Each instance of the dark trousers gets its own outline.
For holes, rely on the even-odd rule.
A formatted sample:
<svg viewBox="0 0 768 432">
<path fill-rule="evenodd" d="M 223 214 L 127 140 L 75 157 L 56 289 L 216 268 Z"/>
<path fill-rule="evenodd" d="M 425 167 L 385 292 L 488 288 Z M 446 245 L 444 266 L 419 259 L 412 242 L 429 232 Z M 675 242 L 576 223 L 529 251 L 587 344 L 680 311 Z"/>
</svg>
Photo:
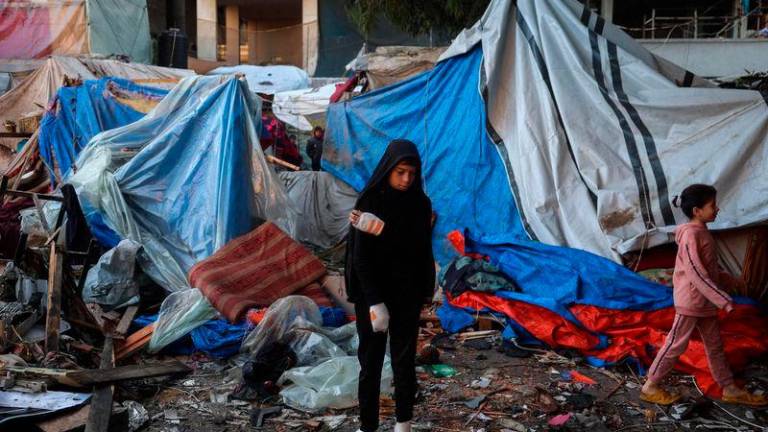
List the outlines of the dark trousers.
<svg viewBox="0 0 768 432">
<path fill-rule="evenodd" d="M 390 315 L 389 330 L 390 352 L 394 377 L 396 416 L 398 423 L 412 420 L 417 384 L 415 366 L 416 348 L 419 326 L 419 318 L 421 306 L 417 299 L 410 304 L 387 304 Z M 382 332 L 378 333 L 373 332 L 368 307 L 364 302 L 359 302 L 355 305 L 357 330 L 359 337 L 358 357 L 361 367 L 358 394 L 360 413 L 361 431 L 372 432 L 379 427 L 379 405 L 381 374 L 386 349 L 387 333 Z"/>
</svg>

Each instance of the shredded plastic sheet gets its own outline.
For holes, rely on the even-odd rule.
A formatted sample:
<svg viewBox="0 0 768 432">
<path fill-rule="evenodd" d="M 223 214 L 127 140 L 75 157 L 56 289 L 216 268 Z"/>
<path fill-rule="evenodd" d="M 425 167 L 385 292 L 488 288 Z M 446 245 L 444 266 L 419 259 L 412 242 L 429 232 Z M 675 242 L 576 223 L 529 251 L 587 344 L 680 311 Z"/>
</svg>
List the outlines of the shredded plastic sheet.
<svg viewBox="0 0 768 432">
<path fill-rule="evenodd" d="M 105 224 L 122 238 L 138 241 L 143 247 L 138 259 L 143 271 L 165 289 L 175 293 L 164 301 L 150 347 L 155 351 L 215 315 L 215 311 L 197 290 L 191 291 L 185 276 L 194 263 L 209 256 L 230 240 L 253 229 L 259 220 L 272 220 L 289 233 L 293 232 L 285 194 L 279 181 L 261 151 L 256 131 L 260 117 L 260 104 L 247 90 L 245 83 L 233 77 L 191 77 L 183 80 L 147 115 L 134 123 L 96 135 L 78 157 L 76 165 L 80 168 L 66 180 L 74 185 L 85 208 L 101 215 Z"/>
<path fill-rule="evenodd" d="M 294 239 L 324 249 L 332 248 L 345 238 L 349 225 L 348 217 L 354 206 L 357 196 L 357 192 L 345 183 L 326 172 L 303 171 L 293 172 L 284 171 L 279 174 L 286 188 L 287 194 L 296 213 L 296 229 Z"/>
<path fill-rule="evenodd" d="M 87 303 L 97 303 L 110 309 L 114 309 L 138 303 L 139 299 L 139 287 L 134 275 L 137 254 L 142 245 L 132 240 L 127 239 L 121 241 L 115 248 L 111 249 L 101 256 L 98 261 L 88 272 L 83 288 L 83 300 Z"/>
</svg>

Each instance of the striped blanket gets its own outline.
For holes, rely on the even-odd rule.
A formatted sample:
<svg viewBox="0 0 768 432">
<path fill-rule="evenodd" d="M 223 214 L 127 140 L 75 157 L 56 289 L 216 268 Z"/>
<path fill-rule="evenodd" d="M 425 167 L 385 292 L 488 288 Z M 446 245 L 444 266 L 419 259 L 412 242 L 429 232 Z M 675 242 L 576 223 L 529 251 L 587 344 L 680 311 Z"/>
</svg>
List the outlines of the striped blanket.
<svg viewBox="0 0 768 432">
<path fill-rule="evenodd" d="M 192 286 L 198 288 L 218 311 L 232 322 L 238 322 L 250 307 L 267 306 L 279 299 L 308 287 L 319 280 L 326 272 L 323 263 L 306 249 L 270 222 L 266 222 L 250 233 L 232 240 L 210 257 L 198 263 L 191 268 L 188 277 Z M 319 292 L 321 303 L 327 302 L 327 296 L 323 295 L 322 290 L 314 290 L 310 287 L 308 293 Z"/>
</svg>

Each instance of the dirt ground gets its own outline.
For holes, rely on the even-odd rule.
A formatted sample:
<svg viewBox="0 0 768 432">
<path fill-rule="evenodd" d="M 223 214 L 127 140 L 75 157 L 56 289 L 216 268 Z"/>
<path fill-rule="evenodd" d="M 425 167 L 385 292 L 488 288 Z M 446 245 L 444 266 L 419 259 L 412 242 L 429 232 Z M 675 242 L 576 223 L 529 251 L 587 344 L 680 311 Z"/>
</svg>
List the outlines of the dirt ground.
<svg viewBox="0 0 768 432">
<path fill-rule="evenodd" d="M 690 377 L 675 375 L 670 382 L 688 396 L 686 402 L 667 408 L 640 402 L 638 396 L 641 380 L 626 366 L 604 369 L 591 368 L 577 357 L 571 358 L 549 351 L 536 351 L 526 358 L 511 357 L 499 352 L 498 342 L 473 347 L 456 344 L 455 350 L 442 349 L 440 361 L 456 369 L 455 376 L 438 378 L 420 369 L 419 377 L 420 395 L 415 414 L 413 429 L 431 431 L 532 431 L 559 430 L 575 431 L 674 430 L 758 430 L 768 425 L 768 410 L 758 410 L 716 403 L 701 397 Z M 181 377 L 137 382 L 121 387 L 119 397 L 139 401 L 147 410 L 149 419 L 142 430 L 153 432 L 226 432 L 255 429 L 250 415 L 254 409 L 272 405 L 233 400 L 230 395 L 239 381 L 236 361 L 215 362 L 203 356 L 176 357 L 194 368 L 194 373 Z M 357 408 L 310 414 L 284 407 L 281 412 L 266 419 L 261 430 L 270 431 L 302 430 L 351 432 L 358 429 Z M 752 366 L 742 376 L 753 391 L 768 391 L 768 369 L 763 362 Z M 392 430 L 394 419 L 392 399 L 382 397 L 381 431 Z M 577 372 L 595 381 L 594 385 L 577 382 L 571 371 Z"/>
</svg>

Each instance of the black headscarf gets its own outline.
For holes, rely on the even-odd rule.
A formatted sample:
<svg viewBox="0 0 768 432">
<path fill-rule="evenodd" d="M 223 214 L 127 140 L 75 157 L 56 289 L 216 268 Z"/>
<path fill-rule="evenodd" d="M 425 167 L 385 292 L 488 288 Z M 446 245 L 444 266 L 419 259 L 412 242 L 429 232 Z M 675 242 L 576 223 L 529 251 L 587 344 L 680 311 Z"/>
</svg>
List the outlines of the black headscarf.
<svg viewBox="0 0 768 432">
<path fill-rule="evenodd" d="M 421 176 L 421 159 L 417 149 L 414 143 L 410 141 L 402 139 L 398 139 L 390 142 L 385 152 L 382 156 L 374 171 L 360 195 L 356 203 L 356 208 L 373 192 L 380 192 L 389 188 L 388 178 L 390 173 L 396 165 L 404 160 L 412 161 L 417 169 L 416 179 L 410 188 L 403 193 L 414 197 L 418 200 L 428 201 L 428 198 L 424 192 Z"/>
<path fill-rule="evenodd" d="M 432 292 L 434 281 L 434 263 L 431 245 L 431 202 L 423 190 L 421 160 L 415 144 L 407 140 L 398 139 L 390 143 L 368 182 L 358 198 L 355 209 L 373 213 L 384 221 L 385 227 L 380 237 L 373 238 L 351 226 L 347 242 L 346 269 L 347 294 L 351 301 L 356 302 L 364 298 L 367 302 L 383 300 L 379 296 L 393 293 L 383 293 L 394 285 L 412 291 L 421 298 L 426 297 Z M 416 179 L 407 191 L 399 191 L 389 186 L 389 174 L 401 161 L 407 161 L 416 167 Z"/>
</svg>

